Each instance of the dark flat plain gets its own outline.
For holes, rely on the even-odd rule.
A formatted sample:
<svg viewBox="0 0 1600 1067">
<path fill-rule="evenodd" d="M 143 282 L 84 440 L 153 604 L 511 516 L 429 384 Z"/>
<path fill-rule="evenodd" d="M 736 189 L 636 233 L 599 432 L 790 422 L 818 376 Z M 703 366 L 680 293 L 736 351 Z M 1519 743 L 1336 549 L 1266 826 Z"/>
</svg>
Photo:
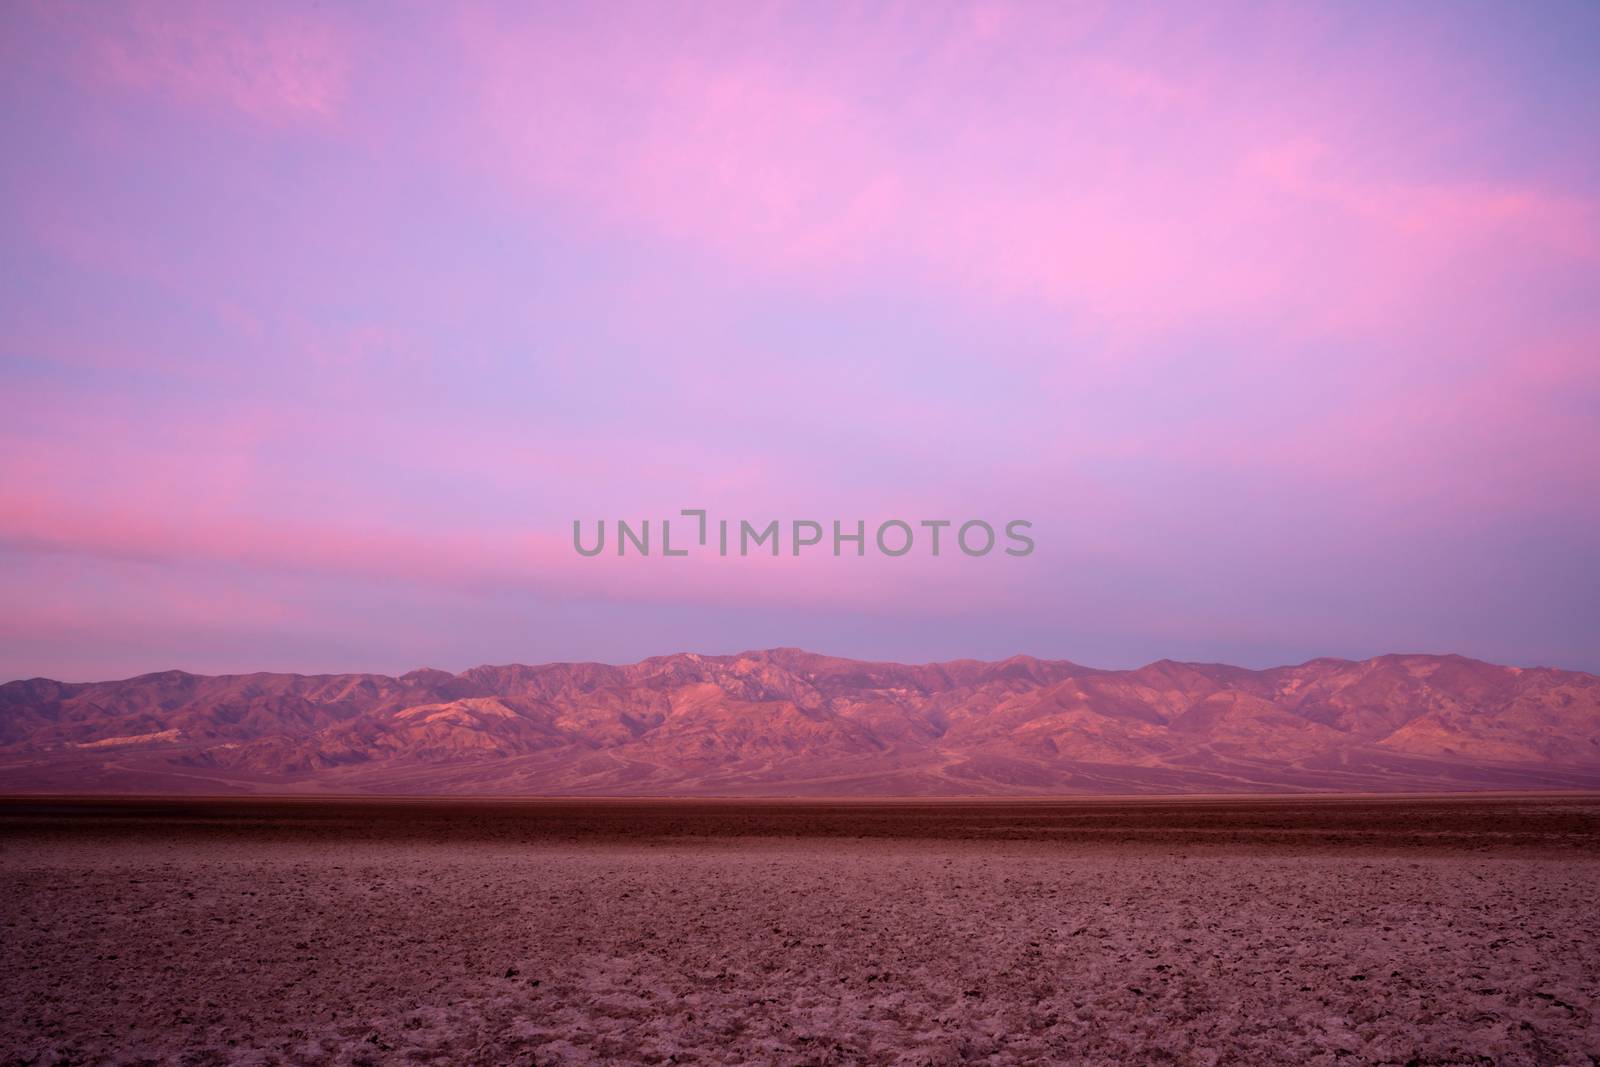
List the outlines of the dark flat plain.
<svg viewBox="0 0 1600 1067">
<path fill-rule="evenodd" d="M 662 799 L 246 798 L 0 797 L 0 838 L 230 839 L 262 842 L 377 841 L 624 844 L 680 840 L 880 838 L 929 841 L 1030 842 L 1066 845 L 1131 845 L 1600 852 L 1600 793 L 1498 793 L 1436 795 L 917 800 Z"/>
<path fill-rule="evenodd" d="M 1600 795 L 891 801 L 17 798 L 0 800 L 0 1064 L 958 1064 L 1600 1064 Z"/>
</svg>

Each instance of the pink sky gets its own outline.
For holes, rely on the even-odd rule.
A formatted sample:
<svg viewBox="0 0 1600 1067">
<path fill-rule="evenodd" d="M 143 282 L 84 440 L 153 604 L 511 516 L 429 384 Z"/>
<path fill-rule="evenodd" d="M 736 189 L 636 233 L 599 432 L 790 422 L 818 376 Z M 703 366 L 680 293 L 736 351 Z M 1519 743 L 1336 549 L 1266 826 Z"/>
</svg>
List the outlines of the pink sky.
<svg viewBox="0 0 1600 1067">
<path fill-rule="evenodd" d="M 21 4 L 0 10 L 1 263 L 0 676 L 109 677 L 157 669 L 400 670 L 788 645 L 903 661 L 1029 653 L 1117 667 L 1169 656 L 1258 664 L 1403 650 L 1600 670 L 1600 71 L 1600 13 L 1591 5 L 1011 5 L 520 5 L 387 9 L 318 4 Z M 572 519 L 660 518 L 688 506 L 753 519 L 1029 518 L 1039 547 L 1030 558 L 584 560 L 569 549 Z"/>
</svg>

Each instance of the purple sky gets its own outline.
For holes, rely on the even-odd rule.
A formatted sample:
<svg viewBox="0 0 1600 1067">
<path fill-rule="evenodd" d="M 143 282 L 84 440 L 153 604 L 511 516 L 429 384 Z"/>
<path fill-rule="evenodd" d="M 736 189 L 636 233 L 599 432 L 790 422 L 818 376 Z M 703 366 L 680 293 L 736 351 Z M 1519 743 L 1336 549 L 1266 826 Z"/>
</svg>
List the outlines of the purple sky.
<svg viewBox="0 0 1600 1067">
<path fill-rule="evenodd" d="M 796 645 L 835 654 L 916 661 L 1022 652 L 1119 667 L 1167 656 L 1254 665 L 1397 651 L 1454 651 L 1502 662 L 1600 669 L 1600 5 L 1589 4 L 623 5 L 58 4 L 21 1 L 0 6 L 0 391 L 0 677 L 103 678 L 153 670 L 400 670 Z M 1031 557 L 581 559 L 569 545 L 572 519 L 658 519 L 689 506 L 732 518 L 1032 520 L 1038 549 Z"/>
</svg>

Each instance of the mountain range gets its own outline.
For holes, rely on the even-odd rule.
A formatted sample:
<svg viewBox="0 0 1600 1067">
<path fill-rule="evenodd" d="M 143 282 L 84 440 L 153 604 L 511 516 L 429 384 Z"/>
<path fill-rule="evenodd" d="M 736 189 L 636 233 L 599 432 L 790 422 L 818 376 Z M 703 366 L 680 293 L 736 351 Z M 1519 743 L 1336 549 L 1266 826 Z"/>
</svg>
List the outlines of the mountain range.
<svg viewBox="0 0 1600 1067">
<path fill-rule="evenodd" d="M 835 796 L 1201 793 L 1600 788 L 1600 676 L 1562 670 L 1497 666 L 1453 655 L 1388 655 L 1358 662 L 1327 658 L 1264 670 L 1163 660 L 1134 670 L 1105 670 L 1021 656 L 994 663 L 965 660 L 923 665 L 854 661 L 785 648 L 723 656 L 673 654 L 621 667 L 588 662 L 476 667 L 458 674 L 424 668 L 400 676 L 268 674 L 201 676 L 173 670 L 112 682 L 74 684 L 34 678 L 0 685 L 0 793 L 282 793 Z"/>
</svg>

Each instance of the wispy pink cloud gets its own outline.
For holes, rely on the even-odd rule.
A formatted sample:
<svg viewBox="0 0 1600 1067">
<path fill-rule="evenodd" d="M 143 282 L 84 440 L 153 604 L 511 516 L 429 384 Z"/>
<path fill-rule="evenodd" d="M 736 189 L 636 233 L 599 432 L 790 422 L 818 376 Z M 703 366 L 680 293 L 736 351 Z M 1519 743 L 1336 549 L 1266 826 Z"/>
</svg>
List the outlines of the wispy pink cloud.
<svg viewBox="0 0 1600 1067">
<path fill-rule="evenodd" d="M 795 275 L 824 286 L 886 270 L 908 271 L 981 300 L 1046 300 L 1099 322 L 1114 342 L 1215 315 L 1299 313 L 1332 329 L 1373 323 L 1372 291 L 1398 301 L 1428 291 L 1440 262 L 1464 253 L 1493 254 L 1512 244 L 1533 255 L 1591 259 L 1597 250 L 1593 199 L 1513 182 L 1411 178 L 1377 151 L 1387 131 L 1350 126 L 1334 101 L 1290 90 L 1263 109 L 1203 56 L 1214 41 L 1182 42 L 1136 23 L 1113 38 L 1111 57 L 1082 48 L 1070 32 L 1063 51 L 1030 56 L 1022 43 L 1049 18 L 985 22 L 984 27 L 908 27 L 891 17 L 858 25 L 831 49 L 825 76 L 793 59 L 737 50 L 709 27 L 683 27 L 671 53 L 656 49 L 653 35 L 609 34 L 601 21 L 553 28 L 481 14 L 463 19 L 465 41 L 482 79 L 483 167 L 533 198 L 564 197 L 622 225 L 641 225 L 730 257 L 742 266 Z M 902 56 L 908 39 L 930 48 L 933 59 L 906 70 Z M 951 94 L 951 86 L 988 84 L 1014 97 Z M 1010 48 L 1019 57 L 996 79 Z M 1263 63 L 1257 78 L 1282 74 Z"/>
<path fill-rule="evenodd" d="M 79 58 L 84 76 L 121 89 L 157 93 L 192 108 L 227 108 L 272 125 L 328 120 L 336 114 L 345 94 L 348 59 L 338 28 L 326 11 L 271 4 L 221 4 L 176 0 L 138 0 L 124 5 L 64 5 L 50 9 L 50 18 L 70 25 L 81 44 Z"/>
</svg>

